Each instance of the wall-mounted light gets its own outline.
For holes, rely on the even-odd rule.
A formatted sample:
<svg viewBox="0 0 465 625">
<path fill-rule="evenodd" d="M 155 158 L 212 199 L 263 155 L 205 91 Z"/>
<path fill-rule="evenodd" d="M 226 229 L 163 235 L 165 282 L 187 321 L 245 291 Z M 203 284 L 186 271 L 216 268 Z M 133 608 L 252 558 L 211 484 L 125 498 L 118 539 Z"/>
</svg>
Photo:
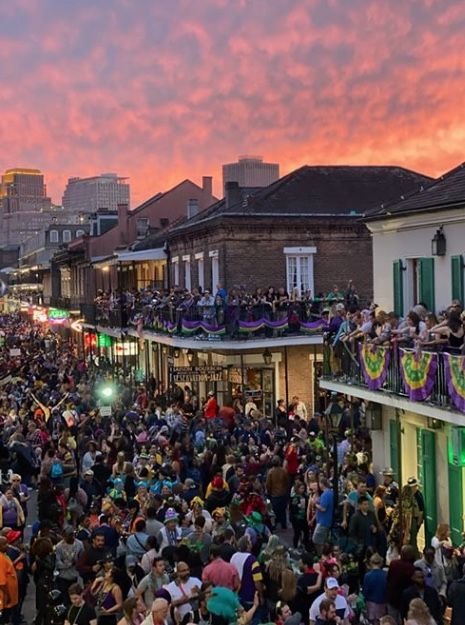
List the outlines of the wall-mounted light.
<svg viewBox="0 0 465 625">
<path fill-rule="evenodd" d="M 446 253 L 446 238 L 443 231 L 443 226 L 441 226 L 436 232 L 431 242 L 432 246 L 432 256 L 444 256 Z"/>
<path fill-rule="evenodd" d="M 180 356 L 180 349 L 178 347 L 174 347 L 176 348 L 173 348 L 173 355 L 175 359 L 178 359 Z"/>
<path fill-rule="evenodd" d="M 266 348 L 262 355 L 264 363 L 269 366 L 272 362 L 272 355 L 271 351 L 267 348 Z"/>
<path fill-rule="evenodd" d="M 193 351 L 189 349 L 187 352 L 186 356 L 189 363 L 190 364 L 192 364 L 194 359 L 194 353 Z"/>
</svg>

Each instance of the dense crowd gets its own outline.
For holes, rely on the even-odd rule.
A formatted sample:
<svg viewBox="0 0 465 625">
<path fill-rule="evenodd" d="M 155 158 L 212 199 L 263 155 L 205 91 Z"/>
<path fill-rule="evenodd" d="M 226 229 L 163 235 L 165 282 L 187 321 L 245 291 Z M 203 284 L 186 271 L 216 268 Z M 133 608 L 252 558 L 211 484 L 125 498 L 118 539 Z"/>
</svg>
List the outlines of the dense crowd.
<svg viewBox="0 0 465 625">
<path fill-rule="evenodd" d="M 132 321 L 138 316 L 142 316 L 146 325 L 159 321 L 178 323 L 181 319 L 205 321 L 215 325 L 233 326 L 238 320 L 251 321 L 266 319 L 273 321 L 288 319 L 291 325 L 296 325 L 300 321 L 310 321 L 320 317 L 323 310 L 329 311 L 329 307 L 336 302 L 344 303 L 347 307 L 357 305 L 359 297 L 351 280 L 343 291 L 335 284 L 330 292 L 313 295 L 311 291 L 295 288 L 289 294 L 284 287 L 275 288 L 271 286 L 266 289 L 258 288 L 251 292 L 241 285 L 227 290 L 217 283 L 215 292 L 199 287 L 190 290 L 177 287 L 158 290 L 151 288 L 106 291 L 100 290 L 95 299 L 99 317 L 108 321 L 117 317 L 123 326 Z"/>
<path fill-rule="evenodd" d="M 332 394 L 325 413 L 339 415 L 338 432 L 328 432 L 326 414 L 315 414 L 295 396 L 290 407 L 279 401 L 274 415 L 263 415 L 249 404 L 237 402 L 234 407 L 219 406 L 213 392 L 200 399 L 190 385 L 161 392 L 155 380 L 132 389 L 123 377 L 113 380 L 112 417 L 101 416 L 98 392 L 111 384 L 103 373 L 58 336 L 15 315 L 1 317 L 0 403 L 2 492 L 0 499 L 0 597 L 3 623 L 21 624 L 24 599 L 35 586 L 35 624 L 100 625 L 225 625 L 229 624 L 324 625 L 360 623 L 442 625 L 447 604 L 452 607 L 452 625 L 460 625 L 465 605 L 464 546 L 451 544 L 448 525 L 440 525 L 432 541 L 420 553 L 418 545 L 425 513 L 421 487 L 413 477 L 400 486 L 389 466 L 379 475 L 373 474 L 371 440 L 364 424 L 364 405 Z"/>
</svg>

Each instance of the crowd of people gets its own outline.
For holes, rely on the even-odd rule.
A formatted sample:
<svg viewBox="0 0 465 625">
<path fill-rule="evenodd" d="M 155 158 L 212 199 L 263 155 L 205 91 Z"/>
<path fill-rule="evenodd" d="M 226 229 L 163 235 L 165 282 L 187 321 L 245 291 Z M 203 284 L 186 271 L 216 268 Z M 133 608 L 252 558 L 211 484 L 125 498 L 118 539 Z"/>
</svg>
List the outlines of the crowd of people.
<svg viewBox="0 0 465 625">
<path fill-rule="evenodd" d="M 111 380 L 114 392 L 111 417 L 101 415 L 97 390 L 111 381 L 61 337 L 15 314 L 0 317 L 2 340 L 0 364 L 0 466 L 2 481 L 0 504 L 0 621 L 20 625 L 24 601 L 35 586 L 35 625 L 62 623 L 69 625 L 213 625 L 274 623 L 278 625 L 346 625 L 350 623 L 442 625 L 448 604 L 452 609 L 452 625 L 462 625 L 465 601 L 464 546 L 451 544 L 449 526 L 440 525 L 432 541 L 420 552 L 418 545 L 425 513 L 421 488 L 414 476 L 400 486 L 391 467 L 374 475 L 370 433 L 365 428 L 363 402 L 351 403 L 343 396 L 328 397 L 327 413 L 340 415 L 336 448 L 329 440 L 324 414 L 315 414 L 296 397 L 290 407 L 279 401 L 274 415 L 264 415 L 238 403 L 235 408 L 218 405 L 212 391 L 204 400 L 188 385 L 161 394 L 155 381 L 131 388 L 124 378 Z"/>
<path fill-rule="evenodd" d="M 347 306 L 342 303 L 335 304 L 329 314 L 326 338 L 331 350 L 331 359 L 330 366 L 333 374 L 351 377 L 359 368 L 356 362 L 358 355 L 358 347 L 361 343 L 392 348 L 400 347 L 421 350 L 446 351 L 452 354 L 465 354 L 465 312 L 459 300 L 454 300 L 446 309 L 440 312 L 437 316 L 422 303 L 416 305 L 403 317 L 393 311 L 387 313 L 375 304 L 366 309 L 361 309 L 357 306 Z"/>
<path fill-rule="evenodd" d="M 294 288 L 289 294 L 284 287 L 275 288 L 271 286 L 266 289 L 258 288 L 251 292 L 243 286 L 233 287 L 228 291 L 217 283 L 215 292 L 198 287 L 191 290 L 175 287 L 157 290 L 152 288 L 106 291 L 100 290 L 95 299 L 99 319 L 124 326 L 140 317 L 146 326 L 152 326 L 157 323 L 168 322 L 179 325 L 182 320 L 194 321 L 198 320 L 217 326 L 225 325 L 233 334 L 238 321 L 254 321 L 265 319 L 272 321 L 288 320 L 290 329 L 298 329 L 299 321 L 312 321 L 320 317 L 324 309 L 329 313 L 330 306 L 338 302 L 348 306 L 356 306 L 360 299 L 351 280 L 343 291 L 336 285 L 327 293 L 312 294 L 311 291 Z"/>
</svg>

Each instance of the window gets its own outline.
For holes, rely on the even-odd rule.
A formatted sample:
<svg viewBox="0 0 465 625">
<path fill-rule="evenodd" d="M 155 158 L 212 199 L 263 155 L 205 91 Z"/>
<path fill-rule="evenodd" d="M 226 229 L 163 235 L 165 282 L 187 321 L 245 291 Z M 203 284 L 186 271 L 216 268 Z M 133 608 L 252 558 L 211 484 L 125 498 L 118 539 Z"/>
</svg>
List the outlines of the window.
<svg viewBox="0 0 465 625">
<path fill-rule="evenodd" d="M 418 258 L 408 259 L 406 263 L 406 286 L 403 299 L 404 307 L 404 312 L 411 309 L 416 304 L 423 303 L 427 309 L 434 312 L 435 308 L 435 281 L 434 258 Z"/>
<path fill-rule="evenodd" d="M 71 241 L 71 231 L 69 230 L 63 230 L 63 242 L 66 243 Z"/>
<path fill-rule="evenodd" d="M 452 295 L 451 299 L 459 300 L 463 305 L 464 301 L 464 264 L 462 255 L 451 256 L 451 273 L 452 291 Z"/>
<path fill-rule="evenodd" d="M 209 256 L 211 259 L 211 279 L 212 281 L 211 292 L 214 296 L 217 290 L 217 285 L 219 282 L 219 259 L 218 250 L 214 250 L 209 252 Z"/>
<path fill-rule="evenodd" d="M 57 230 L 51 230 L 49 234 L 50 238 L 50 243 L 58 243 L 59 241 L 59 234 Z"/>
<path fill-rule="evenodd" d="M 191 278 L 191 262 L 190 257 L 191 256 L 187 255 L 182 257 L 182 259 L 184 263 L 184 285 L 185 289 L 191 291 L 192 287 Z"/>
<path fill-rule="evenodd" d="M 286 257 L 287 290 L 290 295 L 296 288 L 298 295 L 304 294 L 307 290 L 314 294 L 313 261 L 313 256 L 316 252 L 316 247 L 288 247 L 283 250 Z"/>
<path fill-rule="evenodd" d="M 85 231 L 81 229 L 80 229 L 76 231 L 76 238 L 80 237 L 84 235 L 85 235 Z"/>
<path fill-rule="evenodd" d="M 204 255 L 202 251 L 201 253 L 199 253 L 195 254 L 195 260 L 197 261 L 198 277 L 198 286 L 203 290 L 205 285 L 204 276 Z"/>
<path fill-rule="evenodd" d="M 178 258 L 177 256 L 172 258 L 173 276 L 173 282 L 174 280 L 173 286 L 179 286 L 179 256 Z"/>
</svg>

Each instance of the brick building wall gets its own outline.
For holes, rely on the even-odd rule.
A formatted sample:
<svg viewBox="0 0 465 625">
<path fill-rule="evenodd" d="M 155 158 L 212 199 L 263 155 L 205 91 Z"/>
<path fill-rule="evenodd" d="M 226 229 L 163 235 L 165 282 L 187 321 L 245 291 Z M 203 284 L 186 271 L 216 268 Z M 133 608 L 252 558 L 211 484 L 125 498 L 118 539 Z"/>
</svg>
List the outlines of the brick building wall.
<svg viewBox="0 0 465 625">
<path fill-rule="evenodd" d="M 211 285 L 211 264 L 210 251 L 218 250 L 220 282 L 228 289 L 243 284 L 247 289 L 286 286 L 286 258 L 283 247 L 315 246 L 317 250 L 313 260 L 314 282 L 315 293 L 330 291 L 335 283 L 343 289 L 351 278 L 365 304 L 372 298 L 372 248 L 371 237 L 365 225 L 349 219 L 317 220 L 281 220 L 277 223 L 263 220 L 249 220 L 242 218 L 209 225 L 208 229 L 188 231 L 184 234 L 173 232 L 170 242 L 171 257 L 179 257 L 180 286 L 184 286 L 184 264 L 181 257 L 188 254 L 191 258 L 192 286 L 198 286 L 198 264 L 194 259 L 196 254 L 203 252 L 205 284 L 207 288 Z"/>
</svg>

